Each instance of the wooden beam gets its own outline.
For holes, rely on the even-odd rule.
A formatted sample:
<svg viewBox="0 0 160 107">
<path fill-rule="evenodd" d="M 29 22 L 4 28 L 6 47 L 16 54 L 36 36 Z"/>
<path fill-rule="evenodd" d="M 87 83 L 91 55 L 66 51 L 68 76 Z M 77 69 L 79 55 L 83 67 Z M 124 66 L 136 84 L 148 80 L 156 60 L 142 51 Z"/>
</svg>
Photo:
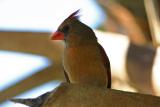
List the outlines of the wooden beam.
<svg viewBox="0 0 160 107">
<path fill-rule="evenodd" d="M 63 48 L 63 43 L 61 41 L 53 42 L 49 39 L 50 33 L 46 33 L 30 32 L 0 32 L 0 48 L 1 50 L 5 50 L 21 52 L 25 52 L 27 53 L 40 55 L 48 57 L 50 60 L 55 61 L 62 61 L 59 59 L 61 59 Z"/>
<path fill-rule="evenodd" d="M 60 64 L 56 65 L 58 64 L 55 64 L 51 66 L 38 72 L 39 73 L 34 74 L 31 76 L 15 84 L 14 84 L 10 87 L 6 89 L 1 92 L 0 93 L 0 103 L 13 97 L 22 93 L 35 87 L 43 84 L 47 82 L 55 80 L 64 81 L 64 77 L 62 68 Z"/>
<path fill-rule="evenodd" d="M 149 95 L 134 93 L 117 90 L 110 89 L 97 87 L 84 85 L 63 84 L 62 84 L 61 86 L 60 86 L 52 92 L 52 93 L 46 100 L 42 106 L 43 107 L 160 107 L 160 97 L 157 97 Z"/>
</svg>

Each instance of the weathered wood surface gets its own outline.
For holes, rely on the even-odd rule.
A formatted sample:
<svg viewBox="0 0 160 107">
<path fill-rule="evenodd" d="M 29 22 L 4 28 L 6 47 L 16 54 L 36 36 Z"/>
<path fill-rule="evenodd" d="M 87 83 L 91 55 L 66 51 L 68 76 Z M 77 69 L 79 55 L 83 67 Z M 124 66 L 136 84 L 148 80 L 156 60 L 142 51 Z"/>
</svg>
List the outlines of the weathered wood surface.
<svg viewBox="0 0 160 107">
<path fill-rule="evenodd" d="M 53 92 L 46 100 L 42 106 L 43 107 L 160 107 L 160 97 L 156 97 L 154 96 L 141 94 L 135 93 L 126 92 L 117 90 L 102 88 L 90 86 L 82 85 L 64 84 L 63 84 L 56 89 Z"/>
</svg>

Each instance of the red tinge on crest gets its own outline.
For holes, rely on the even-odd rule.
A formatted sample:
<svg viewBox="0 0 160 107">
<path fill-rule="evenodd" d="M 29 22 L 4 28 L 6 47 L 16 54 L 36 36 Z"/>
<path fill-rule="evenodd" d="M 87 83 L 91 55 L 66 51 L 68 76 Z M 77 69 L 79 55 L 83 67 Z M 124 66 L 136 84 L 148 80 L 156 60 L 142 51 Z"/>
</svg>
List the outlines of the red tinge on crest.
<svg viewBox="0 0 160 107">
<path fill-rule="evenodd" d="M 71 19 L 74 18 L 75 19 L 79 19 L 80 15 L 78 15 L 78 14 L 80 10 L 79 8 L 78 10 L 71 14 L 68 18 L 70 19 L 71 17 Z"/>
<path fill-rule="evenodd" d="M 52 34 L 51 39 L 54 40 L 64 40 L 64 34 L 60 32 L 56 32 Z"/>
</svg>

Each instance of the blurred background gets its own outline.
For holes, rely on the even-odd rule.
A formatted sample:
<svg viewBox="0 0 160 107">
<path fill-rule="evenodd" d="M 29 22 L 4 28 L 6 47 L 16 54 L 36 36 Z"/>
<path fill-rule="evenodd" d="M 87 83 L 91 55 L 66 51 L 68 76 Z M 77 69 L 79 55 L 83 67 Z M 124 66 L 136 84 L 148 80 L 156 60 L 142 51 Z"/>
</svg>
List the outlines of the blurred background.
<svg viewBox="0 0 160 107">
<path fill-rule="evenodd" d="M 19 98 L 33 98 L 52 90 L 56 87 L 63 81 L 65 81 L 61 61 L 63 49 L 63 41 L 51 41 L 50 38 L 51 33 L 54 32 L 64 19 L 76 10 L 81 9 L 80 14 L 81 15 L 80 20 L 84 23 L 93 28 L 100 43 L 104 48 L 109 57 L 111 63 L 112 77 L 112 88 L 114 89 L 160 96 L 160 51 L 159 47 L 160 41 L 160 0 L 139 0 L 135 1 L 127 0 L 69 0 L 57 0 L 59 1 L 51 0 L 0 0 L 0 15 L 1 13 L 0 22 L 0 107 L 26 107 L 26 106 L 10 102 L 7 100 L 14 97 Z"/>
</svg>

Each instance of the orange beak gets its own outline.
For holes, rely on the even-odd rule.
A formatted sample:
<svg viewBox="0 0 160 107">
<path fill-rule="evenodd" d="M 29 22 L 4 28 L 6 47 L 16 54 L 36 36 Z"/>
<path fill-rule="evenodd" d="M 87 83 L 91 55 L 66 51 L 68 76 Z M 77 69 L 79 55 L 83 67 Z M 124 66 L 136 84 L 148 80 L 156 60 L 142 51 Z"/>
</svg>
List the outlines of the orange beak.
<svg viewBox="0 0 160 107">
<path fill-rule="evenodd" d="M 64 34 L 62 32 L 58 32 L 58 31 L 54 33 L 53 33 L 51 37 L 52 40 L 64 40 Z"/>
</svg>

